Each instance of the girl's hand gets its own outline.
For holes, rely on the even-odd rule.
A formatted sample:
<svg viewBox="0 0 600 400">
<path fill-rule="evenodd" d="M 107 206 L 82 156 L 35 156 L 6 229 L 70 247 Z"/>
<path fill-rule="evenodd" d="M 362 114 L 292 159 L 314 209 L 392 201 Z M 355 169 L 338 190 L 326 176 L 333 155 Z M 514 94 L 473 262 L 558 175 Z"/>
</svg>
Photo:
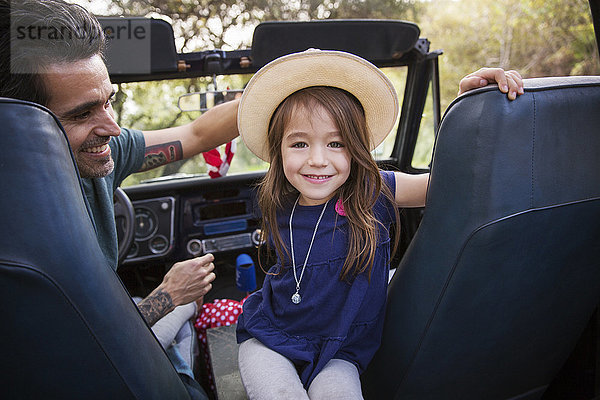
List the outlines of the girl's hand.
<svg viewBox="0 0 600 400">
<path fill-rule="evenodd" d="M 460 82 L 458 96 L 470 90 L 485 86 L 491 83 L 497 83 L 499 88 L 502 93 L 507 93 L 509 100 L 514 100 L 519 95 L 524 94 L 523 85 L 523 81 L 521 76 L 517 71 L 513 70 L 505 71 L 500 68 L 482 68 L 464 77 Z"/>
</svg>

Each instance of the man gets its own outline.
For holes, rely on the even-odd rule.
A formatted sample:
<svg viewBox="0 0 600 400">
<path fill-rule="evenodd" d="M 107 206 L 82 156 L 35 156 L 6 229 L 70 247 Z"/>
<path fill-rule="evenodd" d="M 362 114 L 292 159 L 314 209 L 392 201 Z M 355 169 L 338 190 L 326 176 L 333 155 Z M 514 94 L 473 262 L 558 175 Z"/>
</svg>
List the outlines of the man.
<svg viewBox="0 0 600 400">
<path fill-rule="evenodd" d="M 155 162 L 158 154 L 166 163 L 189 157 L 229 141 L 237 136 L 236 118 L 237 104 L 226 104 L 206 113 L 193 123 L 175 128 L 149 132 L 121 130 L 114 120 L 111 99 L 114 93 L 103 59 L 104 35 L 96 19 L 81 7 L 57 1 L 2 0 L 1 6 L 5 11 L 12 5 L 12 36 L 3 34 L 1 39 L 3 71 L 0 81 L 0 95 L 32 101 L 44 105 L 54 112 L 65 129 L 80 173 L 98 231 L 100 244 L 112 267 L 116 269 L 117 245 L 112 198 L 114 189 L 130 174 L 146 168 L 146 160 L 154 158 L 153 167 L 160 165 Z M 197 300 L 209 291 L 214 278 L 212 254 L 175 264 L 158 287 L 137 305 L 150 326 L 176 307 Z M 16 29 L 20 27 L 26 32 L 33 32 L 34 39 L 19 43 Z M 50 36 L 50 32 L 62 32 L 64 41 Z M 13 40 L 10 58 L 8 54 L 10 36 Z"/>
<path fill-rule="evenodd" d="M 103 59 L 104 36 L 98 21 L 83 8 L 58 1 L 1 0 L 0 8 L 6 17 L 10 6 L 12 27 L 4 26 L 0 41 L 1 62 L 0 96 L 17 98 L 43 104 L 55 113 L 65 130 L 78 167 L 97 230 L 100 245 L 111 267 L 116 269 L 118 248 L 114 217 L 113 192 L 128 175 L 146 168 L 146 160 L 154 158 L 153 167 L 158 166 L 157 158 L 169 162 L 191 156 L 215 147 L 237 136 L 236 117 L 237 105 L 225 105 L 205 114 L 192 124 L 160 131 L 148 132 L 120 129 L 115 121 L 110 101 L 114 93 Z M 175 264 L 155 290 L 138 304 L 139 310 L 166 349 L 178 372 L 193 377 L 191 353 L 183 348 L 171 346 L 172 339 L 181 327 L 181 337 L 188 337 L 179 344 L 187 349 L 195 336 L 183 323 L 195 312 L 194 302 L 204 296 L 211 288 L 211 282 L 215 279 L 213 258 L 211 254 Z M 172 312 L 177 306 L 181 306 L 177 312 Z"/>
<path fill-rule="evenodd" d="M 0 36 L 0 96 L 23 99 L 44 105 L 56 115 L 66 131 L 83 183 L 97 229 L 99 242 L 110 266 L 117 269 L 117 240 L 112 196 L 114 191 L 127 176 L 135 172 L 190 157 L 232 140 L 238 135 L 236 120 L 238 101 L 226 103 L 212 109 L 190 124 L 154 131 L 139 131 L 121 128 L 115 122 L 111 102 L 114 93 L 103 58 L 105 42 L 104 34 L 96 18 L 80 6 L 69 4 L 59 0 L 0 0 L 0 9 L 4 31 Z M 215 279 L 212 254 L 178 263 L 172 267 L 155 290 L 137 305 L 147 323 L 152 326 L 177 306 L 184 305 L 201 298 L 211 289 L 211 282 Z M 483 69 L 461 80 L 460 93 L 494 81 L 513 100 L 522 91 L 522 83 L 517 73 L 511 71 L 507 73 L 500 69 Z M 7 17 L 10 11 L 10 24 Z"/>
</svg>

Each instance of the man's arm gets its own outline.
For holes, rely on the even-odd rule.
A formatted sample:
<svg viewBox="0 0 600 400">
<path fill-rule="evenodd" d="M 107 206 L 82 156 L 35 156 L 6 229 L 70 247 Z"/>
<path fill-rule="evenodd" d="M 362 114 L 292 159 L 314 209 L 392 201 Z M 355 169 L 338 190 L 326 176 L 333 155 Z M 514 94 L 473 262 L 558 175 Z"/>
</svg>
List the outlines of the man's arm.
<svg viewBox="0 0 600 400">
<path fill-rule="evenodd" d="M 172 268 L 168 271 L 160 285 L 138 304 L 139 309 L 149 326 L 151 326 L 177 306 L 187 304 L 200 298 L 210 291 L 212 287 L 211 283 L 215 278 L 213 262 L 214 258 L 212 254 L 206 254 L 206 255 L 174 264 Z"/>
<path fill-rule="evenodd" d="M 146 170 L 196 155 L 230 141 L 238 136 L 237 121 L 237 112 L 239 100 L 234 100 L 215 107 L 203 114 L 193 122 L 182 126 L 152 131 L 143 131 L 146 146 L 145 151 L 145 159 L 140 171 Z M 211 283 L 215 278 L 213 261 L 214 257 L 210 254 L 201 257 L 176 263 L 165 276 L 161 284 L 137 305 L 149 326 L 153 325 L 160 319 L 176 307 L 196 300 L 205 295 L 212 287 Z"/>
<path fill-rule="evenodd" d="M 188 158 L 217 147 L 222 144 L 226 143 L 238 136 L 237 115 L 239 100 L 234 100 L 219 105 L 209 110 L 192 122 L 181 126 L 152 131 L 143 131 L 146 147 L 146 156 L 141 171 L 146 170 L 175 161 Z"/>
</svg>

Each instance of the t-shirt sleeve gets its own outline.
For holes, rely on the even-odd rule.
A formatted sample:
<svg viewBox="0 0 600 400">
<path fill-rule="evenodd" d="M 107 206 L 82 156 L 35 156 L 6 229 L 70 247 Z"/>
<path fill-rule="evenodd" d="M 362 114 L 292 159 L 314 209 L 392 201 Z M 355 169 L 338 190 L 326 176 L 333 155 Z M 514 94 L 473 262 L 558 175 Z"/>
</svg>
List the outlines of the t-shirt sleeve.
<svg viewBox="0 0 600 400">
<path fill-rule="evenodd" d="M 381 193 L 375 205 L 375 214 L 379 221 L 383 222 L 384 224 L 393 222 L 395 217 L 394 208 L 397 208 L 396 204 L 388 199 L 388 198 Z M 396 184 L 394 172 L 390 171 L 380 170 L 380 174 L 382 178 L 382 186 L 385 185 L 390 189 L 392 196 L 394 196 L 396 188 Z"/>
<path fill-rule="evenodd" d="M 121 128 L 121 132 L 119 136 L 114 138 L 110 141 L 110 145 L 113 159 L 115 164 L 114 173 L 113 190 L 117 188 L 126 177 L 138 171 L 143 164 L 145 152 L 145 142 L 142 131 L 124 128 Z"/>
</svg>

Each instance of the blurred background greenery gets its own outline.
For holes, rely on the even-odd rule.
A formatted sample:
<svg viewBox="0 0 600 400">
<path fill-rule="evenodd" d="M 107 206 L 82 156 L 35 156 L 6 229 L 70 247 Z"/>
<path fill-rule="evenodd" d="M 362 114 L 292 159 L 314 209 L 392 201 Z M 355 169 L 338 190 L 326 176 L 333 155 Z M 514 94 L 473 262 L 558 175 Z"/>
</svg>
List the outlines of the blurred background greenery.
<svg viewBox="0 0 600 400">
<path fill-rule="evenodd" d="M 153 0 L 129 0 L 103 1 L 80 0 L 76 1 L 98 15 L 126 15 L 145 16 L 165 19 L 173 25 L 178 52 L 187 52 L 214 49 L 232 50 L 250 47 L 253 29 L 260 21 L 360 18 L 401 19 L 417 23 L 421 30 L 421 36 L 430 39 L 431 50 L 442 49 L 444 54 L 440 57 L 441 103 L 442 112 L 456 95 L 459 81 L 463 76 L 484 66 L 518 70 L 525 77 L 576 75 L 599 75 L 600 68 L 588 0 Z M 207 78 L 119 85 L 114 105 L 119 125 L 141 129 L 154 129 L 186 123 L 197 117 L 200 113 L 180 112 L 176 105 L 178 96 L 188 92 L 205 90 L 212 80 Z M 173 164 L 130 177 L 125 184 L 134 184 L 144 179 L 175 173 L 195 173 L 206 170 L 202 157 L 198 156 L 193 159 Z M 238 150 L 231 171 L 236 172 L 265 168 L 238 142 Z M 417 149 L 417 166 L 427 166 L 433 141 L 433 128 L 419 140 L 425 144 Z M 242 88 L 249 76 L 218 78 L 218 88 Z M 386 150 L 379 150 L 385 158 Z"/>
</svg>

